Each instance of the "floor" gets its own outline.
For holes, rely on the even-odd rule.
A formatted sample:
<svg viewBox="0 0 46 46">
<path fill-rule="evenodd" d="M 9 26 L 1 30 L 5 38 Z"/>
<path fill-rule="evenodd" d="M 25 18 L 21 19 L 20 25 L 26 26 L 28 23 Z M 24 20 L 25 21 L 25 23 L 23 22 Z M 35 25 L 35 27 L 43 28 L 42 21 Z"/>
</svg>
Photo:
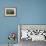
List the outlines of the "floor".
<svg viewBox="0 0 46 46">
<path fill-rule="evenodd" d="M 19 45 L 17 44 L 13 45 L 16 46 L 46 46 L 46 42 L 41 41 L 37 41 L 33 42 L 31 40 L 25 41 L 26 40 L 21 40 Z M 8 46 L 8 44 L 0 44 L 0 46 Z M 10 46 L 11 46 L 11 45 L 10 44 Z"/>
<path fill-rule="evenodd" d="M 8 44 L 0 44 L 0 46 L 8 46 Z M 9 45 L 12 46 L 18 46 L 18 44 L 14 44 L 16 45 Z"/>
</svg>

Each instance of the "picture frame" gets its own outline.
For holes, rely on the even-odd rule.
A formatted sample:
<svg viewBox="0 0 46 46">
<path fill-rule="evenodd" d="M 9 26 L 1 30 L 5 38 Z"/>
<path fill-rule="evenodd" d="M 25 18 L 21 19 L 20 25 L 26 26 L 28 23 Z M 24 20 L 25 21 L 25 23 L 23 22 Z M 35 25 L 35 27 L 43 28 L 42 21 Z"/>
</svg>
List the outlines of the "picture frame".
<svg viewBox="0 0 46 46">
<path fill-rule="evenodd" d="M 5 16 L 16 16 L 16 8 L 5 8 Z"/>
<path fill-rule="evenodd" d="M 26 40 L 37 41 L 46 41 L 46 24 L 18 24 L 18 40 L 19 44 L 22 40 Z M 24 35 L 23 36 L 24 33 L 23 31 L 23 34 L 22 33 L 23 30 L 26 31 L 28 30 L 28 33 L 27 31 L 28 35 L 26 34 L 27 37 L 28 36 L 27 38 L 23 37 Z M 35 31 L 36 31 L 36 32 L 35 33 Z M 32 32 L 33 32 L 33 33 L 32 34 Z M 39 36 L 38 37 L 38 35 L 39 35 Z"/>
</svg>

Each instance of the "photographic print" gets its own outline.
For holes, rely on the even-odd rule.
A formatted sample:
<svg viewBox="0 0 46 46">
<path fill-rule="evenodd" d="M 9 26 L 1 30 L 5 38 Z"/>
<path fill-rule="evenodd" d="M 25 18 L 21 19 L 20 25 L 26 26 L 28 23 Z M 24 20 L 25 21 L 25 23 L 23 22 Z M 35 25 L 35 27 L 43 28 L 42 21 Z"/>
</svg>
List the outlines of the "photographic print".
<svg viewBox="0 0 46 46">
<path fill-rule="evenodd" d="M 46 25 L 28 25 L 24 24 L 26 25 L 19 25 L 18 30 L 20 27 L 20 31 L 19 29 L 20 33 L 20 37 L 19 38 L 21 42 L 21 40 L 25 40 L 38 41 L 46 41 Z M 19 32 L 18 32 L 18 33 L 19 33 Z"/>
<path fill-rule="evenodd" d="M 16 8 L 5 8 L 5 16 L 16 16 Z"/>
</svg>

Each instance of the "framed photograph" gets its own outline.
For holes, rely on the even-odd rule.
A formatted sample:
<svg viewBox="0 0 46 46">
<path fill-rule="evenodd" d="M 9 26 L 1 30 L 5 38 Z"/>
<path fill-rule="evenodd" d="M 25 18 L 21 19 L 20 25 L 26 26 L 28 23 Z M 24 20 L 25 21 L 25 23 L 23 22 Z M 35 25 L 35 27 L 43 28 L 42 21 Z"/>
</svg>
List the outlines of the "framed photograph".
<svg viewBox="0 0 46 46">
<path fill-rule="evenodd" d="M 19 24 L 18 27 L 18 42 L 19 42 L 23 43 L 21 41 L 25 42 L 24 41 L 24 40 L 28 40 L 35 41 L 46 41 L 46 25 L 42 24 Z"/>
<path fill-rule="evenodd" d="M 5 16 L 16 16 L 16 8 L 5 8 Z"/>
</svg>

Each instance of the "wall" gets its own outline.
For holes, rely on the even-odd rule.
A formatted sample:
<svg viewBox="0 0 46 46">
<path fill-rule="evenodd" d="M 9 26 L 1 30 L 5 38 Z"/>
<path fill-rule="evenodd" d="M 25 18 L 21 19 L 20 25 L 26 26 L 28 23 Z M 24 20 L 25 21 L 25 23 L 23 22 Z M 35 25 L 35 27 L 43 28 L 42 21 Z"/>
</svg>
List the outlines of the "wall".
<svg viewBox="0 0 46 46">
<path fill-rule="evenodd" d="M 0 44 L 7 44 L 8 42 L 7 35 L 8 37 L 9 32 L 16 32 L 17 33 L 18 32 L 17 27 L 18 24 L 46 24 L 46 0 L 0 0 Z M 5 17 L 4 11 L 5 7 L 16 7 L 17 11 L 17 16 L 15 17 Z M 17 43 L 17 40 L 16 41 Z"/>
<path fill-rule="evenodd" d="M 45 22 L 46 16 L 46 0 L 24 0 L 26 1 L 23 0 L 23 2 L 21 1 L 22 2 L 21 7 L 22 12 L 21 15 L 21 19 L 20 23 L 23 24 L 27 24 L 25 23 L 30 24 L 46 24 L 46 20 Z"/>
</svg>

